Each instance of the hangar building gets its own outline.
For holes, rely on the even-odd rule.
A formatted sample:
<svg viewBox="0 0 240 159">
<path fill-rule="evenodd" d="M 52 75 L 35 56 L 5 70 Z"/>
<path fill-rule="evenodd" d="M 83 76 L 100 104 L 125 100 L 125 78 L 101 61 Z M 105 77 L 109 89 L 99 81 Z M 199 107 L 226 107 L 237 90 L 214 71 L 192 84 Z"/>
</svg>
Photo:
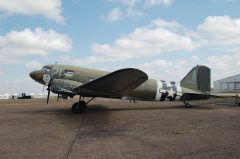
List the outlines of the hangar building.
<svg viewBox="0 0 240 159">
<path fill-rule="evenodd" d="M 217 92 L 232 92 L 239 91 L 240 89 L 240 74 L 239 74 L 237 75 L 236 75 L 225 78 L 215 81 L 214 82 L 214 91 Z"/>
</svg>

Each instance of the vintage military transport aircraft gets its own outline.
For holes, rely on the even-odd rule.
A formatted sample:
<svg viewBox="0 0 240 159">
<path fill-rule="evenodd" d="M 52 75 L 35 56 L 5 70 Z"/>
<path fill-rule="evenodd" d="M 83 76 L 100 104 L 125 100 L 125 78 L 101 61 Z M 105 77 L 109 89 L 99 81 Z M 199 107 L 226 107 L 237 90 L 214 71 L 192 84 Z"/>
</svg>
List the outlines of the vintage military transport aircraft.
<svg viewBox="0 0 240 159">
<path fill-rule="evenodd" d="M 151 101 L 161 101 L 168 100 L 172 101 L 177 100 L 184 102 L 186 108 L 192 106 L 186 101 L 191 100 L 199 100 L 208 98 L 210 94 L 210 69 L 205 66 L 197 65 L 184 77 L 180 83 L 180 86 L 176 86 L 174 82 L 167 83 L 167 82 L 154 79 L 148 79 L 148 75 L 142 71 L 134 68 L 127 68 L 118 70 L 110 73 L 110 72 L 103 71 L 87 68 L 66 65 L 56 64 L 44 66 L 41 70 L 37 70 L 30 73 L 31 78 L 43 85 L 47 85 L 48 94 L 47 99 L 47 104 L 49 100 L 50 92 L 58 94 L 58 100 L 60 95 L 63 98 L 73 97 L 79 94 L 79 102 L 72 104 L 72 111 L 75 113 L 83 112 L 89 102 L 91 102 L 94 98 L 99 97 L 123 99 Z M 84 101 L 84 97 L 91 97 L 89 101 Z"/>
</svg>

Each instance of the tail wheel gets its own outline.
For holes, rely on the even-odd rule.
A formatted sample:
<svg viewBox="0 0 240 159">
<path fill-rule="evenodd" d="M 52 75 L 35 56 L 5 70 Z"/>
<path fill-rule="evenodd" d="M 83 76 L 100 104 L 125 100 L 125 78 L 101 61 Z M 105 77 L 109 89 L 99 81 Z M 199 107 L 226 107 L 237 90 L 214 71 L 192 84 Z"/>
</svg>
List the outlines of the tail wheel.
<svg viewBox="0 0 240 159">
<path fill-rule="evenodd" d="M 175 97 L 169 97 L 170 102 L 171 101 L 174 101 L 175 99 Z"/>
<path fill-rule="evenodd" d="M 192 107 L 191 106 L 191 104 L 189 103 L 185 103 L 185 107 L 188 108 Z"/>
</svg>

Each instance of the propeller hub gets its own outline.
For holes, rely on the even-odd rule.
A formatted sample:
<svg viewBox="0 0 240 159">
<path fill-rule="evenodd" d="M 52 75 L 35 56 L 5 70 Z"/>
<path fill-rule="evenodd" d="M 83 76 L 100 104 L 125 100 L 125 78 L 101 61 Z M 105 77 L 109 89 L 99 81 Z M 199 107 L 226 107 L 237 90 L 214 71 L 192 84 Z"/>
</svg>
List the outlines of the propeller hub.
<svg viewBox="0 0 240 159">
<path fill-rule="evenodd" d="M 44 74 L 43 76 L 43 80 L 47 86 L 50 82 L 51 80 L 51 78 L 49 74 L 48 74 Z"/>
</svg>

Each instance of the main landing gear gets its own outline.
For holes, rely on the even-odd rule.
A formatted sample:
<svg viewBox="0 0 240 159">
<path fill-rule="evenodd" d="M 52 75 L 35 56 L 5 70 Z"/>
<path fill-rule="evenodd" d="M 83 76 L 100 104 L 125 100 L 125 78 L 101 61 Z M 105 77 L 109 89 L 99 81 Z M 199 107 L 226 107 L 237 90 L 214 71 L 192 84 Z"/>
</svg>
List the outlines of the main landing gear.
<svg viewBox="0 0 240 159">
<path fill-rule="evenodd" d="M 80 96 L 79 102 L 74 103 L 72 106 L 72 112 L 75 113 L 83 113 L 83 112 L 86 108 L 88 103 L 89 103 L 96 97 L 92 97 L 89 101 L 85 102 L 84 99 L 84 97 L 82 101 Z"/>
</svg>

